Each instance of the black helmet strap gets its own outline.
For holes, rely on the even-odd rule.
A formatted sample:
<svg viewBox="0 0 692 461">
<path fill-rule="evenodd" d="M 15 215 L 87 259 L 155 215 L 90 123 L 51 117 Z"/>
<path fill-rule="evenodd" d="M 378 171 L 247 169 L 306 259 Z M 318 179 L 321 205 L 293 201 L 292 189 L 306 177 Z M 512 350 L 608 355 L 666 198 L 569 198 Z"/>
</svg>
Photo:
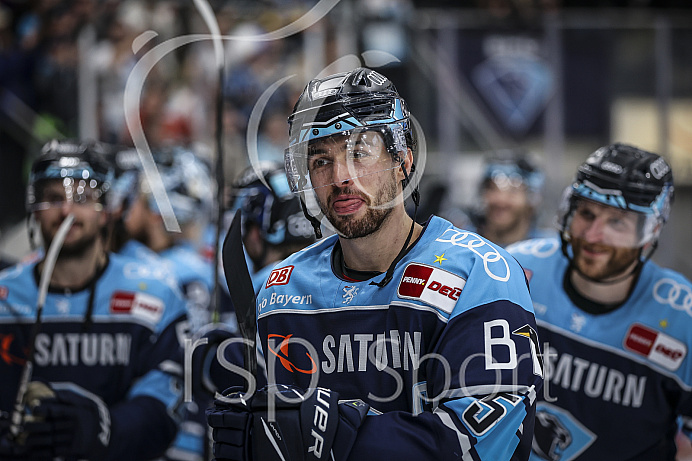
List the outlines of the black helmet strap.
<svg viewBox="0 0 692 461">
<path fill-rule="evenodd" d="M 420 200 L 420 194 L 417 185 L 412 192 L 411 196 L 414 203 L 414 210 L 412 222 L 406 239 L 400 251 L 389 267 L 383 279 L 379 282 L 370 281 L 370 284 L 381 288 L 387 285 L 392 280 L 394 271 L 396 266 L 406 253 L 415 227 L 417 212 Z M 403 163 L 401 167 L 405 178 L 403 182 L 404 186 L 410 182 L 410 177 Z M 415 167 L 412 163 L 411 169 L 411 173 L 415 172 Z"/>
</svg>

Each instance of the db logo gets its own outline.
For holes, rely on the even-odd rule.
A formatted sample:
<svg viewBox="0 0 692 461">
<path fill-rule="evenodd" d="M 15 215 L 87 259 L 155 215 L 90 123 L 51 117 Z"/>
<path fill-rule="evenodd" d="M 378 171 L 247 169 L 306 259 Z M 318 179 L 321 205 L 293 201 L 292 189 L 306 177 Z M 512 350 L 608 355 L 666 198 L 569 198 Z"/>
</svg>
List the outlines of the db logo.
<svg viewBox="0 0 692 461">
<path fill-rule="evenodd" d="M 453 288 L 449 286 L 441 284 L 440 282 L 434 281 L 427 286 L 428 290 L 429 289 L 437 292 L 457 302 L 459 296 L 463 290 L 457 286 Z"/>
<path fill-rule="evenodd" d="M 271 286 L 280 285 L 285 285 L 289 283 L 291 273 L 294 268 L 292 265 L 281 268 L 273 270 L 270 274 L 266 283 L 265 289 Z"/>
</svg>

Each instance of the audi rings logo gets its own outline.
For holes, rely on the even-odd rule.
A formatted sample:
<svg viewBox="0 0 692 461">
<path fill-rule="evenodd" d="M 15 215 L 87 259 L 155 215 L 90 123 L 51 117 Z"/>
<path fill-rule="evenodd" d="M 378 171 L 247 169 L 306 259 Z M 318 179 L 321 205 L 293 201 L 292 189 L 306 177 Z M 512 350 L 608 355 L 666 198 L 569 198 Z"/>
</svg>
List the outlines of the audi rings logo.
<svg viewBox="0 0 692 461">
<path fill-rule="evenodd" d="M 692 287 L 686 284 L 681 283 L 669 278 L 663 278 L 656 282 L 653 289 L 653 296 L 659 303 L 668 305 L 675 309 L 685 311 L 692 317 Z"/>
<path fill-rule="evenodd" d="M 489 244 L 478 235 L 467 231 L 463 231 L 455 229 L 448 229 L 435 241 L 446 243 L 450 243 L 453 245 L 467 248 L 481 257 L 483 261 L 486 273 L 492 278 L 496 280 L 505 282 L 509 280 L 510 275 L 508 263 L 495 247 Z"/>
<path fill-rule="evenodd" d="M 521 254 L 533 256 L 537 258 L 546 258 L 552 255 L 560 246 L 560 242 L 555 239 L 535 239 L 517 243 L 507 247 L 507 251 L 513 254 Z"/>
</svg>

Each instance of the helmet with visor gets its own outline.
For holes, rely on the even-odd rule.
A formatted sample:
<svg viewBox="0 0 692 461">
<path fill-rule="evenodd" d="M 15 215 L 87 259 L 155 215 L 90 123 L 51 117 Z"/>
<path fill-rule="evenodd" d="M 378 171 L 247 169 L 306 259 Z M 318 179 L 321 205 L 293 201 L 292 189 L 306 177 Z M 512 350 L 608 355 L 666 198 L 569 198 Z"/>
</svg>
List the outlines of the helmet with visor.
<svg viewBox="0 0 692 461">
<path fill-rule="evenodd" d="M 256 168 L 248 167 L 233 185 L 233 200 L 230 212 L 240 209 L 244 227 L 254 225 L 259 228 L 262 239 L 271 245 L 291 245 L 295 244 L 306 245 L 315 241 L 310 225 L 304 217 L 298 197 L 291 192 L 288 185 L 283 165 L 277 162 L 261 162 Z"/>
<path fill-rule="evenodd" d="M 409 112 L 405 103 L 390 80 L 372 69 L 358 68 L 352 71 L 314 79 L 308 83 L 295 106 L 289 120 L 289 146 L 285 153 L 285 163 L 286 173 L 291 191 L 300 195 L 306 216 L 312 221 L 316 231 L 321 214 L 315 200 L 305 192 L 350 180 L 356 181 L 366 176 L 401 167 L 409 148 L 415 154 L 416 142 Z M 335 170 L 338 166 L 342 166 L 338 175 Z"/>
<path fill-rule="evenodd" d="M 592 153 L 579 168 L 575 180 L 565 191 L 560 209 L 559 224 L 563 242 L 569 242 L 572 238 L 579 237 L 576 233 L 580 223 L 595 224 L 600 216 L 599 230 L 602 234 L 602 242 L 610 246 L 636 248 L 651 247 L 648 258 L 655 247 L 663 225 L 668 219 L 674 195 L 672 170 L 664 158 L 656 154 L 625 144 L 616 143 L 601 148 Z"/>
<path fill-rule="evenodd" d="M 114 171 L 111 165 L 105 158 L 105 151 L 100 143 L 92 141 L 83 142 L 74 140 L 52 140 L 43 146 L 40 155 L 33 164 L 27 190 L 26 208 L 29 213 L 50 208 L 63 206 L 67 202 L 80 205 L 92 205 L 101 210 L 105 203 L 106 194 L 110 188 L 114 175 Z M 49 194 L 45 184 L 59 180 L 65 193 L 56 194 L 53 188 Z"/>
</svg>

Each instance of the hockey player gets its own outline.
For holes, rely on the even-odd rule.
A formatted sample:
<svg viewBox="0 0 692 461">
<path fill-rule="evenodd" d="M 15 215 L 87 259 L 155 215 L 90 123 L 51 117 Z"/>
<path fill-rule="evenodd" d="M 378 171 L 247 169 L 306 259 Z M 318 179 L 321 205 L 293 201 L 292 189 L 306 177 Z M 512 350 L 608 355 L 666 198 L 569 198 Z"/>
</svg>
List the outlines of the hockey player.
<svg viewBox="0 0 692 461">
<path fill-rule="evenodd" d="M 64 219 L 69 215 L 75 216 L 54 265 L 41 319 L 37 318 L 38 281 L 47 264 L 46 259 L 5 269 L 0 275 L 0 408 L 1 412 L 0 459 L 43 459 L 142 460 L 161 455 L 176 434 L 178 405 L 182 399 L 180 349 L 176 329 L 186 319 L 185 304 L 177 288 L 158 276 L 157 268 L 107 253 L 104 241 L 108 216 L 105 209 L 112 173 L 110 165 L 104 162 L 98 144 L 66 140 L 47 143 L 32 168 L 26 203 L 39 226 L 44 244 L 49 247 Z M 21 404 L 23 410 L 19 425 L 7 420 L 13 410 L 24 367 L 33 369 L 32 380 Z M 32 357 L 27 356 L 32 340 L 36 350 Z M 31 330 L 35 322 L 40 327 L 34 339 Z"/>
<path fill-rule="evenodd" d="M 661 156 L 627 145 L 617 143 L 597 149 L 578 168 L 575 179 L 565 192 L 559 218 L 561 226 L 560 238 L 531 240 L 513 245 L 508 249 L 523 266 L 529 278 L 547 370 L 544 397 L 538 402 L 532 460 L 674 460 L 676 452 L 674 438 L 678 426 L 675 418 L 682 416 L 686 433 L 690 434 L 689 418 L 692 414 L 692 361 L 688 355 L 692 345 L 691 283 L 678 273 L 660 267 L 649 260 L 657 244 L 662 227 L 668 218 L 673 197 L 673 180 L 671 168 Z"/>
<path fill-rule="evenodd" d="M 273 162 L 263 162 L 258 165 L 261 178 L 252 166 L 243 171 L 233 186 L 234 200 L 230 210 L 241 210 L 243 221 L 243 242 L 254 269 L 252 276 L 255 292 L 258 292 L 275 264 L 315 241 L 314 235 L 310 222 L 306 220 L 301 207 L 299 198 L 292 193 L 287 182 L 284 165 Z"/>
<path fill-rule="evenodd" d="M 472 218 L 479 234 L 495 243 L 504 247 L 515 242 L 538 237 L 546 237 L 555 232 L 537 228 L 536 219 L 542 197 L 542 190 L 545 176 L 523 151 L 512 149 L 495 152 L 485 159 L 485 168 L 479 190 L 481 201 L 481 209 L 479 213 L 472 213 Z"/>
<path fill-rule="evenodd" d="M 211 217 L 212 199 L 211 176 L 207 167 L 191 150 L 179 146 L 157 149 L 153 154 L 166 196 L 181 228 L 181 233 L 167 230 L 159 206 L 153 193 L 153 185 L 142 171 L 137 171 L 134 189 L 136 195 L 124 217 L 125 227 L 130 236 L 155 252 L 160 258 L 163 265 L 173 274 L 187 302 L 189 325 L 185 330 L 186 338 L 190 338 L 210 321 L 210 304 L 213 291 L 213 267 L 198 251 L 199 234 Z M 165 459 L 173 460 L 196 459 L 203 457 L 205 449 L 206 426 L 204 419 L 204 411 L 208 402 L 195 398 L 194 402 L 186 402 L 184 420 L 181 425 L 181 429 L 172 446 L 166 453 Z"/>
<path fill-rule="evenodd" d="M 109 235 L 109 247 L 110 251 L 139 260 L 146 260 L 156 264 L 161 264 L 161 260 L 157 254 L 143 243 L 131 237 L 126 227 L 125 220 L 131 206 L 138 199 L 139 183 L 141 164 L 138 153 L 135 149 L 115 146 L 109 146 L 108 152 L 110 161 L 114 165 L 115 177 L 110 191 L 108 208 L 111 216 L 111 229 Z"/>
<path fill-rule="evenodd" d="M 139 171 L 135 183 L 136 196 L 126 213 L 124 220 L 127 231 L 132 238 L 144 244 L 163 259 L 180 284 L 180 288 L 188 302 L 189 315 L 193 332 L 209 321 L 208 317 L 209 307 L 213 290 L 213 266 L 200 255 L 197 247 L 201 231 L 211 217 L 212 197 L 211 177 L 208 168 L 191 150 L 180 147 L 172 147 L 154 151 L 154 158 L 166 195 L 182 231 L 176 232 L 167 230 L 155 196 L 152 191 L 152 186 L 143 171 Z"/>
<path fill-rule="evenodd" d="M 287 174 L 292 190 L 300 195 L 306 215 L 319 235 L 322 215 L 336 233 L 277 264 L 257 297 L 258 333 L 266 361 L 270 386 L 254 393 L 226 392 L 206 414 L 214 433 L 216 459 L 320 459 L 493 460 L 528 459 L 533 428 L 534 401 L 543 381 L 531 302 L 522 269 L 505 251 L 478 236 L 456 228 L 434 216 L 422 227 L 405 213 L 404 197 L 416 185 L 411 181 L 416 142 L 408 109 L 390 80 L 373 70 L 361 68 L 310 81 L 289 118 L 290 145 L 286 153 Z"/>
</svg>

